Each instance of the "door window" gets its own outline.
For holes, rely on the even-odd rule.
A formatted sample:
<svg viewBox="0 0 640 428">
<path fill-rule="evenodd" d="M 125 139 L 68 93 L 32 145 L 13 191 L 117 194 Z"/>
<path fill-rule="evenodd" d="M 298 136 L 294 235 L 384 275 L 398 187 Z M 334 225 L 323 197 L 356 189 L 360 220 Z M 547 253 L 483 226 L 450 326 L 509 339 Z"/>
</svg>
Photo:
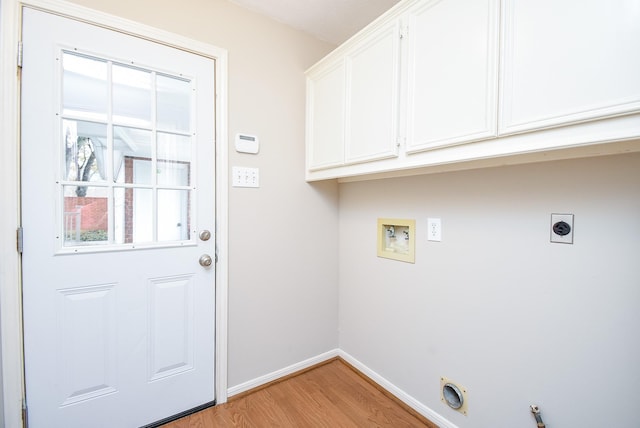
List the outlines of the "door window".
<svg viewBox="0 0 640 428">
<path fill-rule="evenodd" d="M 93 250 L 115 245 L 119 248 L 134 248 L 138 245 L 183 245 L 193 240 L 191 214 L 194 210 L 194 184 L 193 104 L 194 84 L 190 79 L 73 51 L 63 51 L 61 55 L 61 87 L 60 144 L 63 160 L 59 173 L 60 247 L 63 252 Z"/>
</svg>

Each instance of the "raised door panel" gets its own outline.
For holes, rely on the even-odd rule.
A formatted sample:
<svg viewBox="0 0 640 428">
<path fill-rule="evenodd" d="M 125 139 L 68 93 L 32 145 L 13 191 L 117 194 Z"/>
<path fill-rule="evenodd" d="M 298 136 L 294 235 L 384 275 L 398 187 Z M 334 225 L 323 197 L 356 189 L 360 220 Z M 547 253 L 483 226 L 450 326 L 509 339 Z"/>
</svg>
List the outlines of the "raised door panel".
<svg viewBox="0 0 640 428">
<path fill-rule="evenodd" d="M 415 152 L 494 137 L 496 133 L 498 48 L 499 4 L 498 0 L 437 0 L 421 2 L 408 13 L 407 118 L 406 146 L 407 152 Z"/>
<path fill-rule="evenodd" d="M 378 28 L 372 33 L 366 35 L 346 56 L 347 76 L 347 89 L 345 159 L 346 163 L 355 163 L 393 157 L 397 155 L 397 123 L 399 96 L 399 43 L 400 37 L 399 20 L 395 19 Z"/>
<path fill-rule="evenodd" d="M 56 290 L 55 299 L 58 316 L 54 335 L 60 338 L 61 343 L 56 349 L 56 356 L 59 363 L 58 370 L 64 372 L 58 391 L 61 395 L 55 399 L 63 407 L 117 392 L 117 334 L 115 326 L 116 304 L 116 283 L 96 286 L 88 286 Z"/>
<path fill-rule="evenodd" d="M 149 344 L 148 381 L 155 381 L 194 369 L 194 341 L 193 332 L 195 328 L 194 321 L 194 280 L 193 275 L 179 275 L 161 278 L 149 278 L 148 283 L 148 330 Z"/>
<path fill-rule="evenodd" d="M 345 71 L 343 59 L 339 59 L 309 74 L 307 78 L 307 133 L 306 137 L 307 169 L 311 171 L 342 165 L 344 160 Z"/>
<path fill-rule="evenodd" d="M 559 2 L 551 0 L 530 1 L 524 0 L 506 0 L 504 4 L 503 69 L 502 94 L 499 133 L 506 134 L 579 122 L 628 113 L 640 110 L 640 9 L 637 0 L 598 1 L 570 0 Z"/>
</svg>

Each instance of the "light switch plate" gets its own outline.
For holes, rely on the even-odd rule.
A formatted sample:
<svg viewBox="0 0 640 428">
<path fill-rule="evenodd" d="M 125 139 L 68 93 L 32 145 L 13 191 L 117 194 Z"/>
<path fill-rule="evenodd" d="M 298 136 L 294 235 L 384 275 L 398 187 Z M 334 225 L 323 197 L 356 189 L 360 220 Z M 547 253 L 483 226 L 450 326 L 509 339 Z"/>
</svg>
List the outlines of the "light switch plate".
<svg viewBox="0 0 640 428">
<path fill-rule="evenodd" d="M 232 187 L 244 187 L 259 188 L 259 168 L 238 167 L 234 166 L 232 169 Z"/>
</svg>

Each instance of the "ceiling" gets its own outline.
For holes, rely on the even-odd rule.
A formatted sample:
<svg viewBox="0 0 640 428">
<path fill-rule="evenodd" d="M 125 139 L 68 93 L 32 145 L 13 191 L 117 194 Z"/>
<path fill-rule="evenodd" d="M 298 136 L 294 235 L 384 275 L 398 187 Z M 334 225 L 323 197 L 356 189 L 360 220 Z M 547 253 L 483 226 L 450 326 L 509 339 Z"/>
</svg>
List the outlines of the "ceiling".
<svg viewBox="0 0 640 428">
<path fill-rule="evenodd" d="M 229 0 L 234 3 L 288 25 L 296 29 L 304 31 L 320 39 L 337 45 L 343 42 L 376 18 L 396 4 L 400 0 Z"/>
</svg>

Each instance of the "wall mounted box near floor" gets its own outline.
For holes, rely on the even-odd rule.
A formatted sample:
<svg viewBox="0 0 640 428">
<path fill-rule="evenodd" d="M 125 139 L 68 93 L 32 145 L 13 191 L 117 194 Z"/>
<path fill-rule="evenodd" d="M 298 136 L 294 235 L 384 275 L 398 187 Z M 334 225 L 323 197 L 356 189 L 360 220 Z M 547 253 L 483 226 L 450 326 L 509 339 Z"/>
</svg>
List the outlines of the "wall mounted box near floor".
<svg viewBox="0 0 640 428">
<path fill-rule="evenodd" d="M 415 220 L 379 218 L 377 222 L 377 255 L 380 257 L 402 261 L 411 263 L 415 263 Z"/>
<path fill-rule="evenodd" d="M 445 377 L 441 377 L 440 382 L 440 397 L 441 401 L 454 410 L 468 416 L 468 408 L 467 389 L 463 386 Z"/>
<path fill-rule="evenodd" d="M 524 0 L 404 0 L 307 71 L 306 177 L 308 181 L 375 174 L 400 175 L 399 171 L 427 172 L 434 167 L 456 169 L 499 164 L 640 151 L 640 55 L 629 54 L 640 50 L 640 10 L 627 2 L 584 2 L 577 0 L 528 2 Z M 575 19 L 575 10 L 580 10 L 580 20 Z M 593 28 L 599 28 L 595 42 Z"/>
</svg>

